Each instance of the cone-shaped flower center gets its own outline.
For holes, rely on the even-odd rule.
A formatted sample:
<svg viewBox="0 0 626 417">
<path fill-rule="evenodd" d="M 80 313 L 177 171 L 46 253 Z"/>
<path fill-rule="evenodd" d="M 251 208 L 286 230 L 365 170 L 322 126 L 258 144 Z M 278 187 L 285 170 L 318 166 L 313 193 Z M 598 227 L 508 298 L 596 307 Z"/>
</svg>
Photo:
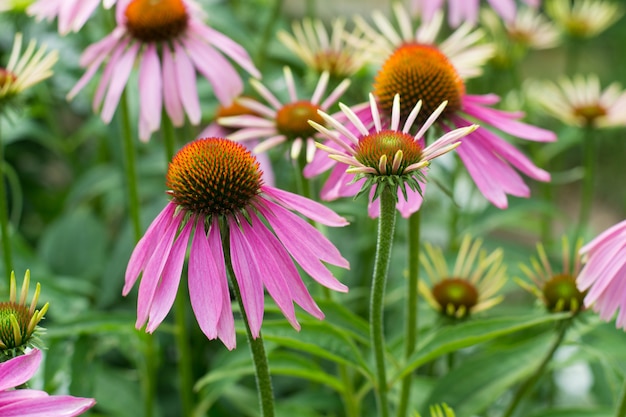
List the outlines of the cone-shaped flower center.
<svg viewBox="0 0 626 417">
<path fill-rule="evenodd" d="M 278 131 L 289 139 L 306 138 L 313 136 L 317 131 L 307 122 L 311 120 L 321 125 L 325 125 L 324 119 L 317 113 L 320 107 L 308 101 L 298 101 L 296 102 L 287 104 L 278 111 L 276 117 L 276 125 Z"/>
<path fill-rule="evenodd" d="M 374 93 L 382 108 L 387 112 L 391 113 L 394 96 L 398 93 L 402 99 L 401 104 L 401 115 L 405 119 L 419 100 L 423 100 L 423 107 L 418 116 L 417 123 L 422 124 L 426 121 L 427 117 L 431 115 L 443 101 L 449 101 L 441 117 L 457 111 L 461 106 L 461 99 L 465 92 L 464 82 L 446 56 L 435 47 L 427 45 L 411 43 L 400 46 L 385 62 L 375 78 Z"/>
<path fill-rule="evenodd" d="M 15 81 L 17 77 L 11 72 L 5 69 L 0 67 L 0 88 L 1 88 L 10 83 Z"/>
<path fill-rule="evenodd" d="M 339 77 L 348 75 L 345 70 L 350 67 L 351 58 L 348 54 L 340 51 L 328 50 L 317 52 L 314 57 L 315 67 L 319 72 L 328 71 L 332 77 L 333 76 Z"/>
<path fill-rule="evenodd" d="M 242 105 L 235 99 L 230 105 L 225 107 L 221 105 L 218 107 L 215 118 L 218 119 L 224 117 L 230 117 L 244 115 L 254 115 L 258 114 L 247 107 Z"/>
<path fill-rule="evenodd" d="M 175 203 L 194 213 L 201 213 L 205 215 L 221 215 L 236 212 L 245 208 L 251 199 L 258 194 L 262 183 L 261 172 L 256 158 L 241 144 L 222 138 L 206 138 L 190 142 L 175 155 L 169 166 L 166 182 Z"/>
<path fill-rule="evenodd" d="M 422 148 L 412 135 L 396 131 L 384 130 L 382 131 L 370 134 L 362 138 L 357 145 L 355 159 L 365 166 L 376 169 L 379 175 L 402 175 L 405 169 L 410 165 L 420 161 L 422 153 Z M 385 163 L 381 165 L 381 158 L 385 158 Z"/>
<path fill-rule="evenodd" d="M 144 42 L 160 42 L 169 40 L 178 36 L 186 29 L 188 21 L 188 16 L 186 8 L 182 0 L 132 0 L 127 7 L 125 12 L 127 29 L 132 36 Z"/>
<path fill-rule="evenodd" d="M 4 302 L 0 304 L 0 347 L 3 349 L 12 349 L 21 346 L 24 342 L 30 338 L 34 330 L 29 327 L 32 316 L 29 310 L 28 306 L 19 304 L 14 302 Z"/>
<path fill-rule="evenodd" d="M 471 283 L 464 279 L 458 278 L 447 278 L 435 284 L 432 290 L 433 296 L 441 308 L 442 313 L 448 316 L 457 317 L 462 317 L 467 315 L 478 302 L 478 291 Z"/>
<path fill-rule="evenodd" d="M 543 288 L 543 293 L 548 311 L 569 311 L 574 312 L 579 310 L 583 304 L 584 294 L 579 291 L 576 285 L 575 278 L 568 274 L 561 274 L 552 277 L 549 281 L 546 282 Z"/>
<path fill-rule="evenodd" d="M 588 126 L 592 126 L 598 118 L 608 115 L 606 109 L 597 104 L 595 105 L 581 106 L 574 109 L 574 113 L 580 118 L 584 120 L 584 123 Z"/>
</svg>

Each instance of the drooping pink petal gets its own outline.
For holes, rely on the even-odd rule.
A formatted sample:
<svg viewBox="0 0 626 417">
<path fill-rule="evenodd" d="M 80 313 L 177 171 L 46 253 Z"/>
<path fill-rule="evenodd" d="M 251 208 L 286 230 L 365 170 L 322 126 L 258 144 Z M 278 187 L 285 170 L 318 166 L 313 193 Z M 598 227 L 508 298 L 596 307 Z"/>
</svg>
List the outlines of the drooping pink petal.
<svg viewBox="0 0 626 417">
<path fill-rule="evenodd" d="M 34 375 L 38 368 L 42 358 L 41 350 L 35 349 L 26 354 L 16 357 L 0 364 L 0 392 L 20 385 L 26 382 Z"/>
<path fill-rule="evenodd" d="M 196 76 L 195 69 L 190 59 L 182 46 L 178 42 L 174 42 L 174 60 L 176 72 L 176 79 L 178 83 L 178 94 L 189 119 L 192 124 L 196 125 L 200 122 L 201 114 L 199 100 L 197 90 Z"/>
<path fill-rule="evenodd" d="M 102 120 L 106 123 L 110 123 L 130 75 L 136 57 L 141 45 L 140 43 L 133 43 L 128 49 L 120 58 L 116 65 L 115 72 L 112 77 L 107 94 L 104 100 L 104 103 L 101 115 Z"/>
<path fill-rule="evenodd" d="M 253 255 L 255 250 L 239 228 L 236 219 L 229 219 L 230 245 L 231 260 L 236 279 L 241 293 L 241 297 L 252 335 L 255 339 L 259 336 L 264 310 L 264 298 L 262 281 L 258 265 L 253 260 Z"/>
<path fill-rule="evenodd" d="M 147 121 L 150 133 L 156 131 L 160 128 L 161 121 L 162 105 L 162 83 L 161 68 L 155 43 L 151 43 L 146 46 L 140 63 L 139 78 L 140 112 L 142 118 Z M 149 135 L 145 137 L 139 137 L 144 141 L 148 141 Z"/>
<path fill-rule="evenodd" d="M 333 211 L 321 204 L 301 196 L 279 189 L 266 186 L 260 187 L 264 193 L 276 200 L 288 208 L 298 212 L 311 219 L 325 225 L 332 226 L 344 226 L 349 223 L 342 217 L 338 215 Z"/>
<path fill-rule="evenodd" d="M 46 396 L 29 400 L 21 401 L 11 405 L 0 407 L 0 416 L 5 417 L 73 417 L 81 414 L 95 405 L 95 400 L 88 398 L 84 398 L 68 396 Z"/>
<path fill-rule="evenodd" d="M 515 18 L 516 6 L 514 0 L 488 0 L 493 9 L 501 16 L 506 23 L 514 22 Z"/>
<path fill-rule="evenodd" d="M 163 62 L 162 61 L 163 70 L 163 93 L 164 105 L 167 113 L 174 126 L 181 127 L 184 123 L 184 114 L 183 105 L 178 90 L 177 72 L 176 70 L 175 59 L 170 50 L 169 46 L 162 46 Z"/>
</svg>

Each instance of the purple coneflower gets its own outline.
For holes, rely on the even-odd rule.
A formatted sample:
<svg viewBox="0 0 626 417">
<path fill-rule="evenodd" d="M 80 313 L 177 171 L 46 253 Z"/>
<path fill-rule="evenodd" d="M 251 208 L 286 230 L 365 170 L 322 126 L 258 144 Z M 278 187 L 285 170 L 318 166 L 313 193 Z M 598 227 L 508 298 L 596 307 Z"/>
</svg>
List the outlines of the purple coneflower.
<svg viewBox="0 0 626 417">
<path fill-rule="evenodd" d="M 492 56 L 493 46 L 476 44 L 484 37 L 480 30 L 473 30 L 466 24 L 461 26 L 444 41 L 438 44 L 434 41 L 441 24 L 441 13 L 414 33 L 407 13 L 400 4 L 395 4 L 395 14 L 401 29 L 397 34 L 389 21 L 380 12 L 373 15 L 381 34 L 360 19 L 367 40 L 363 46 L 376 45 L 383 50 L 391 51 L 375 79 L 374 94 L 384 112 L 390 112 L 396 93 L 402 97 L 401 116 L 406 119 L 416 101 L 422 100 L 425 115 L 431 114 L 444 100 L 449 103 L 436 122 L 445 130 L 477 123 L 484 127 L 471 133 L 458 150 L 458 154 L 479 189 L 486 199 L 500 209 L 508 206 L 507 194 L 527 198 L 531 191 L 515 169 L 539 181 L 550 181 L 550 174 L 535 166 L 530 160 L 498 134 L 497 130 L 522 139 L 544 142 L 556 140 L 555 133 L 517 121 L 524 115 L 520 112 L 507 112 L 490 108 L 500 100 L 495 94 L 472 95 L 466 94 L 465 79 L 481 74 L 481 65 Z M 418 122 L 423 122 L 424 118 L 418 118 Z"/>
<path fill-rule="evenodd" d="M 95 405 L 95 400 L 90 398 L 73 397 L 66 395 L 49 396 L 46 392 L 32 389 L 15 389 L 28 381 L 35 373 L 39 367 L 42 357 L 41 350 L 33 349 L 24 355 L 18 356 L 0 364 L 0 415 L 4 417 L 51 417 L 73 417 L 81 414 Z"/>
<path fill-rule="evenodd" d="M 264 98 L 270 107 L 255 100 L 243 98 L 238 101 L 243 106 L 258 114 L 219 118 L 218 123 L 237 130 L 227 138 L 237 141 L 255 140 L 259 139 L 260 143 L 253 149 L 257 154 L 284 143 L 288 143 L 290 148 L 290 155 L 291 159 L 297 159 L 301 152 L 302 148 L 306 146 L 305 155 L 308 163 L 312 160 L 316 149 L 314 136 L 318 133 L 307 122 L 311 120 L 323 123 L 316 111 L 320 110 L 327 111 L 330 106 L 334 104 L 349 86 L 349 80 L 344 80 L 322 101 L 323 96 L 328 85 L 329 73 L 325 72 L 321 75 L 311 99 L 299 99 L 291 70 L 285 66 L 284 73 L 285 80 L 289 95 L 288 103 L 283 103 L 262 84 L 254 79 L 249 82 L 260 96 Z"/>
<path fill-rule="evenodd" d="M 243 91 L 243 83 L 237 71 L 222 54 L 226 55 L 255 77 L 260 77 L 248 54 L 239 44 L 204 24 L 198 17 L 201 11 L 192 0 L 119 0 L 116 13 L 117 27 L 109 36 L 87 48 L 79 63 L 88 70 L 70 92 L 67 98 L 72 99 L 95 74 L 108 59 L 93 102 L 95 112 L 102 106 L 101 117 L 105 123 L 110 123 L 135 62 L 139 61 L 139 135 L 142 140 L 148 140 L 152 132 L 159 130 L 163 105 L 174 126 L 182 126 L 186 114 L 192 124 L 196 125 L 200 122 L 201 114 L 197 90 L 196 70 L 209 81 L 220 103 L 227 105 Z"/>
<path fill-rule="evenodd" d="M 332 171 L 322 190 L 322 198 L 328 200 L 357 194 L 369 190 L 371 199 L 368 211 L 371 217 L 378 217 L 380 209 L 378 198 L 384 187 L 389 186 L 397 188 L 397 208 L 405 218 L 419 210 L 422 202 L 422 191 L 425 180 L 425 171 L 431 160 L 454 149 L 460 144 L 459 139 L 476 129 L 475 125 L 451 131 L 425 148 L 423 136 L 445 108 L 445 102 L 431 114 L 415 134 L 409 134 L 414 122 L 419 115 L 422 102 L 416 103 L 400 130 L 400 97 L 395 95 L 391 117 L 383 119 L 374 97 L 370 94 L 370 113 L 368 119 L 373 120 L 374 130 L 370 131 L 351 109 L 340 103 L 344 115 L 351 122 L 352 126 L 346 126 L 324 112 L 319 111 L 320 116 L 332 130 L 328 129 L 314 121 L 309 123 L 329 140 L 328 145 L 317 144 L 319 148 L 330 154 L 330 161 L 321 155 L 305 168 L 304 174 L 308 177 L 314 176 L 332 167 Z M 384 120 L 391 119 L 389 126 Z"/>
<path fill-rule="evenodd" d="M 226 272 L 232 268 L 253 337 L 258 337 L 263 317 L 265 288 L 294 328 L 300 328 L 295 315 L 293 301 L 316 318 L 324 317 L 302 281 L 293 260 L 316 281 L 333 290 L 346 292 L 347 288 L 333 276 L 324 263 L 348 268 L 348 263 L 330 241 L 306 221 L 288 210 L 295 210 L 307 217 L 327 226 L 345 226 L 347 221 L 320 204 L 300 196 L 265 185 L 256 159 L 241 144 L 222 138 L 206 138 L 190 142 L 178 152 L 170 164 L 167 175 L 167 184 L 171 200 L 150 226 L 135 248 L 129 261 L 123 293 L 127 295 L 143 270 L 139 289 L 136 327 L 141 328 L 147 320 L 147 332 L 153 332 L 166 316 L 175 298 L 189 241 L 191 245 L 188 268 L 188 282 L 191 305 L 201 329 L 209 339 L 220 338 L 228 349 L 235 348 L 235 331 Z"/>
<path fill-rule="evenodd" d="M 606 230 L 586 245 L 581 248 L 580 252 L 583 257 L 585 264 L 577 279 L 577 284 L 580 291 L 588 291 L 584 301 L 585 307 L 593 306 L 593 310 L 597 312 L 603 320 L 610 321 L 619 308 L 619 312 L 616 322 L 616 327 L 626 330 L 626 221 L 622 221 Z"/>
</svg>

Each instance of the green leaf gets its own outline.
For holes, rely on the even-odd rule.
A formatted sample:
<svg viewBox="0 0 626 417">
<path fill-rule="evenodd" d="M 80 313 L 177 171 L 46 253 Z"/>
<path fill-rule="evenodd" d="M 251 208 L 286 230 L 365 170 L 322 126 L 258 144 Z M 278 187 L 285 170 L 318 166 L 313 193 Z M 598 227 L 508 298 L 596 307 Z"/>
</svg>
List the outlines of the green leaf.
<svg viewBox="0 0 626 417">
<path fill-rule="evenodd" d="M 560 314 L 547 314 L 524 316 L 503 317 L 479 319 L 472 319 L 466 322 L 448 326 L 434 330 L 429 337 L 423 337 L 414 355 L 408 360 L 406 365 L 392 379 L 396 380 L 411 372 L 420 366 L 444 354 L 464 348 L 525 329 L 564 319 L 570 317 L 569 312 Z"/>
<path fill-rule="evenodd" d="M 79 335 L 117 333 L 135 333 L 134 325 L 136 320 L 134 313 L 124 312 L 98 312 L 96 313 L 86 313 L 82 315 L 77 319 L 63 323 L 55 323 L 46 328 L 45 338 L 69 338 Z"/>
<path fill-rule="evenodd" d="M 613 417 L 614 413 L 611 409 L 607 408 L 595 408 L 583 409 L 564 408 L 560 409 L 550 409 L 541 411 L 541 412 L 530 415 L 529 417 Z"/>
</svg>

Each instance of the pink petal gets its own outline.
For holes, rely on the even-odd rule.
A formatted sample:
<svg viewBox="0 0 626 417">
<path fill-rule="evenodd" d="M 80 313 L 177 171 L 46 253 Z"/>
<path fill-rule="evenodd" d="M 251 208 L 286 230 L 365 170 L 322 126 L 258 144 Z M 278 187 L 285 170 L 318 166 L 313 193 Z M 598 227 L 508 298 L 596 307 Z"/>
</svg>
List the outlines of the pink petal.
<svg viewBox="0 0 626 417">
<path fill-rule="evenodd" d="M 120 58 L 115 67 L 115 72 L 112 77 L 101 114 L 102 120 L 106 123 L 110 123 L 130 75 L 135 60 L 141 44 L 139 42 L 131 45 L 127 51 Z"/>
<path fill-rule="evenodd" d="M 176 72 L 176 79 L 178 82 L 178 94 L 190 121 L 194 126 L 200 122 L 201 116 L 200 106 L 197 92 L 197 88 L 195 68 L 184 49 L 178 42 L 174 42 L 174 60 Z"/>
<path fill-rule="evenodd" d="M 163 89 L 161 71 L 159 57 L 154 43 L 150 43 L 146 47 L 141 60 L 139 75 L 139 84 L 140 108 L 141 116 L 147 121 L 150 132 L 156 131 L 160 128 L 162 108 L 162 95 L 161 93 Z"/>
<path fill-rule="evenodd" d="M 46 396 L 22 401 L 12 405 L 8 405 L 0 408 L 0 416 L 5 417 L 73 417 L 81 414 L 95 405 L 95 400 L 88 398 L 84 398 L 68 396 Z"/>
<path fill-rule="evenodd" d="M 0 392 L 20 385 L 26 382 L 34 375 L 38 368 L 42 358 L 41 350 L 35 349 L 28 353 L 9 360 L 5 362 L 0 363 Z"/>
<path fill-rule="evenodd" d="M 307 198 L 279 189 L 266 186 L 262 186 L 261 191 L 273 198 L 289 209 L 296 211 L 313 220 L 325 225 L 332 226 L 344 226 L 349 223 L 342 217 L 338 215 L 333 211 L 321 204 Z"/>
<path fill-rule="evenodd" d="M 174 126 L 181 127 L 184 122 L 184 114 L 182 102 L 178 92 L 178 88 L 176 68 L 175 59 L 169 47 L 164 45 L 162 48 L 163 54 L 163 92 L 164 104 L 168 115 Z"/>
</svg>

